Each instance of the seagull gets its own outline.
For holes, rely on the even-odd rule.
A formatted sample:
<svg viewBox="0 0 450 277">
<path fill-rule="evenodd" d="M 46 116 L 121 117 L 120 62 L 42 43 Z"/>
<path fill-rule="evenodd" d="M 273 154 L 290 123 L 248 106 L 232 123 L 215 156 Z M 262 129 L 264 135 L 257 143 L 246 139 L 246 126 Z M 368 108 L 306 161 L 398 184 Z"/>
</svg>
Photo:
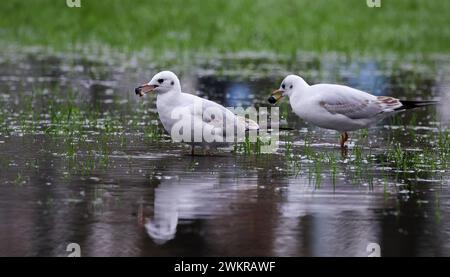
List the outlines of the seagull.
<svg viewBox="0 0 450 277">
<path fill-rule="evenodd" d="M 322 84 L 310 85 L 299 76 L 295 75 L 288 75 L 282 82 L 279 89 L 275 90 L 267 101 L 272 104 L 276 103 L 285 96 L 288 96 L 291 107 L 295 114 L 304 120 L 322 128 L 336 130 L 341 132 L 340 141 L 341 148 L 346 148 L 345 144 L 349 137 L 348 132 L 368 127 L 373 124 L 397 112 L 430 105 L 437 104 L 437 101 L 406 101 L 387 96 L 376 96 L 363 91 L 346 86 L 334 84 Z"/>
<path fill-rule="evenodd" d="M 230 110 L 215 102 L 190 94 L 182 92 L 180 82 L 176 74 L 170 71 L 163 71 L 158 73 L 147 83 L 135 88 L 135 93 L 141 97 L 150 92 L 157 94 L 156 104 L 159 117 L 164 128 L 171 136 L 173 141 L 180 141 L 185 142 L 191 145 L 191 155 L 194 155 L 194 150 L 195 146 L 200 146 L 204 148 L 229 146 L 231 144 L 229 138 L 232 137 L 232 143 L 235 138 L 241 139 L 247 130 L 259 130 L 259 125 L 254 121 L 247 118 L 236 115 Z"/>
</svg>

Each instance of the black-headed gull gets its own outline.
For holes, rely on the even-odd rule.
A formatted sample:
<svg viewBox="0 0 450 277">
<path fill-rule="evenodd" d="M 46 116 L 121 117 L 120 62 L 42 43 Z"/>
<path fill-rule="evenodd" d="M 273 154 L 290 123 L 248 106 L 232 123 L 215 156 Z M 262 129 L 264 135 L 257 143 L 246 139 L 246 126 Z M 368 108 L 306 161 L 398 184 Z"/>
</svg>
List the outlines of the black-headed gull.
<svg viewBox="0 0 450 277">
<path fill-rule="evenodd" d="M 156 103 L 158 114 L 164 128 L 171 136 L 173 141 L 178 141 L 187 143 L 191 145 L 191 154 L 194 155 L 194 146 L 200 146 L 205 148 L 227 146 L 236 141 L 244 136 L 246 131 L 251 130 L 258 130 L 259 126 L 255 121 L 236 115 L 230 110 L 212 101 L 190 94 L 182 92 L 180 82 L 178 78 L 173 72 L 167 71 L 163 71 L 158 73 L 146 84 L 139 86 L 134 90 L 137 95 L 142 96 L 149 92 L 153 92 L 157 94 L 157 99 Z"/>
<path fill-rule="evenodd" d="M 347 132 L 365 128 L 396 112 L 429 105 L 436 104 L 438 101 L 405 101 L 386 96 L 376 96 L 347 86 L 332 84 L 322 84 L 310 85 L 299 76 L 295 75 L 288 75 L 282 82 L 279 89 L 273 91 L 269 99 L 269 103 L 274 104 L 280 100 L 283 96 L 288 96 L 290 104 L 295 114 L 304 120 L 322 128 L 336 130 L 341 132 L 340 144 L 343 149 L 349 137 Z"/>
</svg>

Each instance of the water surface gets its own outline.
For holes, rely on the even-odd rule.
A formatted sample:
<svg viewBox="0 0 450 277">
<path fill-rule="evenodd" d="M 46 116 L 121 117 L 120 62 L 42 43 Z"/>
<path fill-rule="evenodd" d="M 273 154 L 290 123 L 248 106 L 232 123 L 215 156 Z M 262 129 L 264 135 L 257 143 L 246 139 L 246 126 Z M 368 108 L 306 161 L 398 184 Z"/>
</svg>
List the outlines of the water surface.
<svg viewBox="0 0 450 277">
<path fill-rule="evenodd" d="M 450 61 L 447 57 L 422 58 L 386 57 L 379 58 L 302 55 L 294 57 L 244 54 L 197 58 L 196 63 L 175 62 L 169 59 L 159 63 L 147 63 L 128 57 L 109 59 L 32 52 L 3 54 L 0 62 L 0 256 L 67 256 L 66 245 L 72 242 L 80 244 L 82 256 L 367 256 L 366 246 L 372 242 L 380 244 L 382 256 L 450 256 L 450 206 L 448 114 Z M 343 157 L 337 145 L 338 134 L 306 124 L 291 113 L 287 103 L 280 105 L 284 126 L 293 129 L 281 131 L 279 150 L 271 154 L 246 153 L 238 149 L 221 150 L 211 155 L 189 156 L 189 147 L 172 143 L 160 126 L 152 97 L 137 99 L 133 92 L 133 87 L 147 80 L 159 70 L 168 68 L 180 74 L 183 89 L 227 106 L 267 106 L 266 100 L 271 90 L 277 87 L 285 74 L 298 73 L 311 83 L 336 82 L 356 87 L 380 95 L 388 95 L 405 99 L 440 99 L 444 105 L 409 112 L 387 120 L 367 130 L 352 133 L 348 155 Z"/>
</svg>

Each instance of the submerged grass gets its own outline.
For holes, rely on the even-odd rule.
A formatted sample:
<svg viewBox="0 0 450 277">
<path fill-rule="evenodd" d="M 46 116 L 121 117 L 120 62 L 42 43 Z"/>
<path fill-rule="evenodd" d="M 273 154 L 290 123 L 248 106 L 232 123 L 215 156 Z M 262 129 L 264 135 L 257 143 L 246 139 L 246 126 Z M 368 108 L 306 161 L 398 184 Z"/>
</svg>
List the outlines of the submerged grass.
<svg viewBox="0 0 450 277">
<path fill-rule="evenodd" d="M 252 142 L 248 139 L 234 147 L 237 153 L 256 157 L 251 161 L 263 160 L 267 161 L 267 167 L 271 166 L 273 157 L 278 158 L 280 154 L 287 170 L 279 166 L 279 172 L 293 176 L 308 175 L 310 182 L 318 189 L 323 188 L 330 179 L 334 191 L 345 176 L 347 182 L 357 186 L 368 185 L 371 189 L 376 184 L 383 186 L 386 196 L 389 195 L 393 180 L 400 181 L 436 178 L 441 180 L 447 176 L 450 151 L 450 142 L 448 128 L 438 127 L 431 122 L 438 121 L 434 117 L 426 118 L 427 126 L 422 126 L 421 117 L 413 116 L 405 118 L 399 116 L 393 118 L 391 123 L 379 132 L 390 138 L 381 144 L 372 141 L 374 130 L 363 130 L 352 133 L 352 145 L 346 157 L 342 157 L 338 148 L 329 149 L 316 144 L 318 137 L 315 131 L 303 129 L 298 137 L 296 131 L 282 132 L 281 137 L 282 147 L 275 155 L 261 155 L 262 139 Z M 66 179 L 72 174 L 88 176 L 95 170 L 104 170 L 114 166 L 113 151 L 123 155 L 133 140 L 137 139 L 153 146 L 168 138 L 160 127 L 157 115 L 147 101 L 142 104 L 119 104 L 126 99 L 108 98 L 108 105 L 100 99 L 86 99 L 86 95 L 77 91 L 67 90 L 63 93 L 59 87 L 49 87 L 25 92 L 19 91 L 10 98 L 0 98 L 0 142 L 9 136 L 41 136 L 53 139 L 55 147 L 54 151 L 66 160 Z M 280 114 L 290 123 L 296 122 L 287 104 L 285 102 Z M 10 160 L 0 158 L 0 162 L 8 167 Z M 131 172 L 132 156 L 127 153 Z M 316 67 L 312 72 L 320 71 L 320 66 Z M 303 142 L 297 145 L 295 138 Z M 404 83 L 396 84 L 403 87 Z M 41 162 L 35 161 L 37 165 Z M 248 167 L 253 168 L 254 164 Z"/>
<path fill-rule="evenodd" d="M 86 101 L 80 92 L 68 90 L 64 91 L 64 97 L 60 97 L 61 93 L 58 88 L 52 88 L 52 94 L 48 94 L 45 90 L 37 89 L 28 94 L 23 93 L 18 96 L 21 100 L 17 105 L 14 100 L 0 101 L 0 138 L 7 138 L 11 136 L 27 137 L 39 137 L 39 141 L 51 140 L 56 154 L 67 161 L 66 165 L 69 172 L 85 176 L 97 169 L 106 169 L 112 165 L 110 158 L 111 152 L 123 149 L 130 134 L 136 134 L 138 139 L 149 141 L 159 140 L 163 133 L 158 124 L 154 115 L 147 112 L 148 108 L 145 104 L 137 108 L 121 104 L 114 101 L 108 106 L 100 107 L 99 103 Z M 34 162 L 39 165 L 39 160 Z"/>
<path fill-rule="evenodd" d="M 223 0 L 204 1 L 194 0 L 147 1 L 141 0 L 128 1 L 112 0 L 82 1 L 82 8 L 67 8 L 66 1 L 54 0 L 35 0 L 31 1 L 9 0 L 0 2 L 0 24 L 2 43 L 15 43 L 22 46 L 41 46 L 62 49 L 71 49 L 88 45 L 100 45 L 129 50 L 148 48 L 157 51 L 172 51 L 182 53 L 207 52 L 266 51 L 289 54 L 302 50 L 311 51 L 329 51 L 371 53 L 396 52 L 437 53 L 447 53 L 450 49 L 448 42 L 450 35 L 450 17 L 446 15 L 450 9 L 450 1 L 427 0 L 407 0 L 383 1 L 381 8 L 369 8 L 364 0 L 347 0 L 288 1 L 266 0 L 262 1 L 246 0 L 235 1 Z"/>
<path fill-rule="evenodd" d="M 307 175 L 310 182 L 318 189 L 322 188 L 323 176 L 329 176 L 334 191 L 337 185 L 337 178 L 342 172 L 353 185 L 366 186 L 372 191 L 376 183 L 381 184 L 386 199 L 389 195 L 391 186 L 398 194 L 398 184 L 403 184 L 402 188 L 413 193 L 415 184 L 421 180 L 441 181 L 448 176 L 449 154 L 449 127 L 430 128 L 419 134 L 412 134 L 405 126 L 403 133 L 399 133 L 397 128 L 393 128 L 384 133 L 390 137 L 380 150 L 371 139 L 375 134 L 369 134 L 368 130 L 363 130 L 354 133 L 355 143 L 344 155 L 338 148 L 326 149 L 316 148 L 312 145 L 310 132 L 304 135 L 305 143 L 294 148 L 290 134 L 284 136 L 286 165 L 290 170 L 289 174 L 295 176 Z M 396 119 L 400 125 L 404 125 L 402 119 Z M 388 181 L 394 179 L 394 183 Z M 407 138 L 403 139 L 405 133 Z"/>
</svg>

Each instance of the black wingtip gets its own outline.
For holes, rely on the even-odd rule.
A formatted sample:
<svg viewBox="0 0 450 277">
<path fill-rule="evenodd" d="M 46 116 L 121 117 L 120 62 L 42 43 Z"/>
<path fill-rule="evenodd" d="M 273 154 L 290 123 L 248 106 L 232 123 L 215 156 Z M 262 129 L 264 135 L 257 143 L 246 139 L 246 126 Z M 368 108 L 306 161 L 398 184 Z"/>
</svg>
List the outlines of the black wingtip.
<svg viewBox="0 0 450 277">
<path fill-rule="evenodd" d="M 439 103 L 439 101 L 423 101 L 405 100 L 400 100 L 402 106 L 396 109 L 397 110 L 404 110 L 411 109 L 428 106 L 433 105 L 435 105 Z"/>
</svg>

